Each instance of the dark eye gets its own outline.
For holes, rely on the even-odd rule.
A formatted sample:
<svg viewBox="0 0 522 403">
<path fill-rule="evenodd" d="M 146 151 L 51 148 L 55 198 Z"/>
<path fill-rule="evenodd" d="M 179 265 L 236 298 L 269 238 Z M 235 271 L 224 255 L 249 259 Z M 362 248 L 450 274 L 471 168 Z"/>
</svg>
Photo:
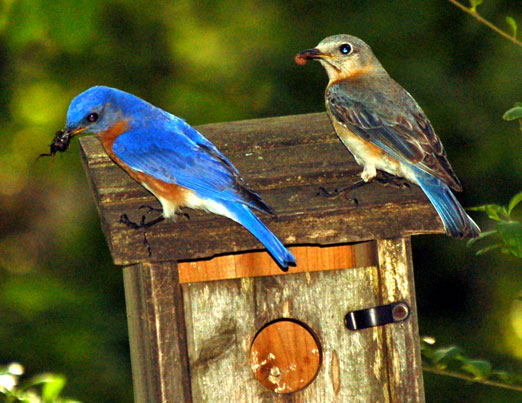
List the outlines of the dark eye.
<svg viewBox="0 0 522 403">
<path fill-rule="evenodd" d="M 91 123 L 96 122 L 98 118 L 98 114 L 96 113 L 91 113 L 87 116 L 86 120 Z"/>
<path fill-rule="evenodd" d="M 352 46 L 350 44 L 346 43 L 340 46 L 339 49 L 342 54 L 347 55 L 351 53 L 352 51 Z"/>
</svg>

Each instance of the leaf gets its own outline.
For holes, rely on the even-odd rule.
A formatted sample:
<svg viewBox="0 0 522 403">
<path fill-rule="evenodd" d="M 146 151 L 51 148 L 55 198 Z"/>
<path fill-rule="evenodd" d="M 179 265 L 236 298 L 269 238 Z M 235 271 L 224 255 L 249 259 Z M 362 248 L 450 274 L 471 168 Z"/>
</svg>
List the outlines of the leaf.
<svg viewBox="0 0 522 403">
<path fill-rule="evenodd" d="M 42 390 L 42 397 L 45 402 L 49 401 L 50 402 L 55 401 L 59 396 L 66 383 L 65 377 L 61 375 L 53 375 L 50 377 L 48 377 L 47 382 L 43 385 Z"/>
<path fill-rule="evenodd" d="M 502 219 L 499 214 L 503 214 L 506 218 L 508 217 L 508 213 L 505 207 L 495 204 L 486 204 L 488 205 L 484 205 L 473 207 L 467 208 L 467 210 L 474 211 L 485 211 L 489 218 L 499 221 L 503 220 Z"/>
<path fill-rule="evenodd" d="M 45 385 L 45 384 L 50 382 L 54 382 L 55 378 L 61 376 L 51 373 L 42 373 L 40 374 L 35 376 L 31 378 L 25 382 L 23 384 L 19 389 L 22 390 L 27 390 L 33 387 L 34 386 L 41 385 Z"/>
<path fill-rule="evenodd" d="M 476 256 L 484 254 L 492 250 L 494 250 L 502 247 L 503 245 L 499 243 L 498 244 L 494 244 L 487 247 L 481 249 L 476 252 Z"/>
<path fill-rule="evenodd" d="M 467 245 L 468 247 L 473 245 L 478 241 L 490 236 L 493 235 L 497 234 L 497 230 L 492 230 L 488 231 L 485 231 L 480 233 L 478 237 L 469 239 L 467 243 Z"/>
<path fill-rule="evenodd" d="M 493 371 L 488 378 L 493 380 L 497 379 L 503 382 L 508 384 L 512 384 L 513 382 L 513 375 L 509 373 L 506 371 Z"/>
<path fill-rule="evenodd" d="M 509 121 L 522 118 L 522 106 L 516 106 L 506 111 L 503 116 L 503 119 Z"/>
<path fill-rule="evenodd" d="M 522 102 L 515 102 L 514 107 L 522 107 Z"/>
<path fill-rule="evenodd" d="M 521 202 L 522 202 L 522 191 L 521 191 L 512 198 L 509 203 L 507 211 L 508 211 L 508 214 L 511 214 L 512 210 Z"/>
<path fill-rule="evenodd" d="M 448 362 L 450 360 L 455 359 L 459 356 L 461 355 L 462 351 L 459 347 L 453 346 L 449 346 L 451 347 L 441 348 L 436 350 L 433 355 L 433 362 L 436 363 L 440 363 L 440 364 Z"/>
<path fill-rule="evenodd" d="M 516 38 L 517 34 L 517 24 L 513 17 L 507 16 L 505 17 L 506 21 L 511 28 L 513 33 L 513 38 Z"/>
<path fill-rule="evenodd" d="M 472 11 L 475 12 L 476 12 L 477 5 L 478 6 L 483 3 L 483 0 L 470 0 L 471 8 Z"/>
<path fill-rule="evenodd" d="M 429 364 L 433 366 L 433 358 L 435 350 L 433 346 L 433 345 L 426 341 L 427 337 L 423 337 L 422 336 L 420 345 L 422 358 L 424 362 Z"/>
<path fill-rule="evenodd" d="M 465 371 L 470 373 L 476 377 L 476 378 L 483 379 L 487 378 L 491 373 L 492 367 L 489 362 L 482 360 L 467 360 L 461 368 Z"/>
<path fill-rule="evenodd" d="M 499 234 L 503 241 L 506 247 L 510 253 L 517 257 L 522 258 L 522 223 L 515 221 L 504 221 L 497 224 Z"/>
</svg>

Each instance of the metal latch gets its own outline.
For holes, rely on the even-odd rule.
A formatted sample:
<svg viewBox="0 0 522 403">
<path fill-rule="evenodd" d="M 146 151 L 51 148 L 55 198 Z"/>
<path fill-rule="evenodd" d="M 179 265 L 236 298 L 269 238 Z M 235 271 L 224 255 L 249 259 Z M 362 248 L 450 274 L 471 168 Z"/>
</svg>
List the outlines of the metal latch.
<svg viewBox="0 0 522 403">
<path fill-rule="evenodd" d="M 405 320 L 409 317 L 410 311 L 409 305 L 405 302 L 397 302 L 389 304 L 355 311 L 347 313 L 344 320 L 346 328 L 353 331 L 387 324 L 400 322 Z"/>
</svg>

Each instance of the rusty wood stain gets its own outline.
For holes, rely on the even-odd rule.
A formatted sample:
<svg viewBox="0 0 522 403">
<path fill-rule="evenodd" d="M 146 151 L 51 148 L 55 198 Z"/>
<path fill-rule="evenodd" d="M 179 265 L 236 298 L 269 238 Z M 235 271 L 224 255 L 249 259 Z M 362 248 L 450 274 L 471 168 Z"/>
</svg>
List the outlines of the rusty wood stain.
<svg viewBox="0 0 522 403">
<path fill-rule="evenodd" d="M 340 372 L 339 359 L 336 350 L 332 350 L 331 371 L 331 376 L 333 392 L 335 396 L 337 396 L 339 392 L 340 388 Z"/>
</svg>

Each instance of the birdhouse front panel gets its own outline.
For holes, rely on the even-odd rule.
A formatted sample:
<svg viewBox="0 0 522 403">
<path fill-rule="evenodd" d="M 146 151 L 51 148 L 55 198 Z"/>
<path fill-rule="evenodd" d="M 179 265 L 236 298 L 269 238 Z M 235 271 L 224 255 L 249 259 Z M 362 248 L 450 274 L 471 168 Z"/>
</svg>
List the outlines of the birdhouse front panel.
<svg viewBox="0 0 522 403">
<path fill-rule="evenodd" d="M 367 266 L 314 272 L 189 283 L 182 285 L 183 292 L 193 401 L 262 401 L 264 397 L 293 393 L 301 401 L 352 401 L 355 396 L 364 396 L 370 401 L 385 401 L 388 380 L 387 363 L 384 354 L 384 334 L 382 328 L 371 328 L 353 333 L 345 327 L 344 318 L 347 312 L 380 304 L 380 282 L 376 259 Z M 276 326 L 286 319 L 290 320 L 289 331 L 275 330 L 252 351 L 257 335 L 272 325 Z M 306 338 L 298 334 L 300 327 L 310 334 L 312 350 L 306 351 Z M 372 242 L 368 247 L 376 247 Z M 257 379 L 256 374 L 265 381 Z"/>
<path fill-rule="evenodd" d="M 420 363 L 415 357 L 415 341 L 407 335 L 412 328 L 416 328 L 416 315 L 409 310 L 407 320 L 353 331 L 346 326 L 345 319 L 350 312 L 381 306 L 385 302 L 403 301 L 408 310 L 413 306 L 407 254 L 403 247 L 404 257 L 396 256 L 397 250 L 393 245 L 379 257 L 376 241 L 344 246 L 362 256 L 343 268 L 329 269 L 334 262 L 331 258 L 316 259 L 316 271 L 270 276 L 245 277 L 219 281 L 204 281 L 188 282 L 182 285 L 192 392 L 194 401 L 218 402 L 225 401 L 270 401 L 283 394 L 291 401 L 309 402 L 394 401 L 396 396 L 401 396 L 404 378 L 394 379 L 399 375 L 417 378 L 422 376 L 411 369 Z M 343 251 L 341 246 L 331 246 L 314 253 L 326 256 Z M 298 257 L 306 247 L 297 247 L 290 250 Z M 236 256 L 236 270 L 247 259 Z M 205 271 L 212 263 L 212 259 L 200 269 Z M 390 382 L 399 388 L 393 393 Z M 181 266 L 181 278 L 186 267 Z M 398 245 L 409 246 L 401 240 Z"/>
</svg>

